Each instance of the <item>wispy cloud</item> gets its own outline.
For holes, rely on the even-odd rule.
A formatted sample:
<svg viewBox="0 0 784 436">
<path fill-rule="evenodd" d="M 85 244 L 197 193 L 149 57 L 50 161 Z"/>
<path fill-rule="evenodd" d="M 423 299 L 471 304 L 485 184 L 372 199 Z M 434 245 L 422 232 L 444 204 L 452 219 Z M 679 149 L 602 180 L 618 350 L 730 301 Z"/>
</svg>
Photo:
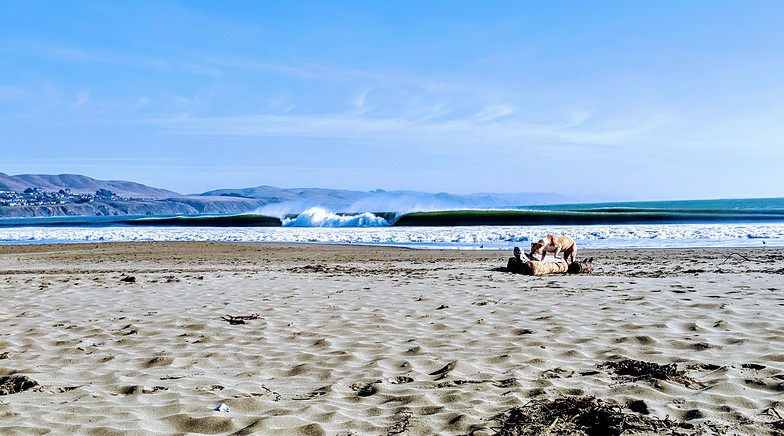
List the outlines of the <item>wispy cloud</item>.
<svg viewBox="0 0 784 436">
<path fill-rule="evenodd" d="M 135 99 L 134 100 L 131 104 L 131 108 L 134 110 L 139 110 L 149 106 L 151 103 L 151 99 L 148 97 L 144 96 L 140 96 Z"/>
<path fill-rule="evenodd" d="M 24 89 L 19 87 L 11 86 L 0 85 L 0 100 L 16 100 L 23 97 L 28 93 Z"/>
<path fill-rule="evenodd" d="M 475 78 L 467 79 L 441 74 L 434 76 L 403 69 L 397 70 L 383 70 L 365 69 L 326 64 L 317 62 L 293 64 L 271 61 L 256 61 L 252 59 L 238 58 L 204 52 L 198 56 L 206 64 L 220 70 L 255 71 L 279 75 L 301 80 L 318 82 L 374 84 L 381 89 L 412 89 L 424 94 L 466 94 L 496 98 L 509 93 L 509 90 L 500 90 Z"/>
<path fill-rule="evenodd" d="M 20 44 L 20 50 L 27 53 L 38 56 L 68 62 L 115 62 L 115 57 L 110 55 L 99 53 L 93 50 L 89 50 L 56 44 L 33 41 Z"/>
<path fill-rule="evenodd" d="M 16 53 L 22 54 L 69 63 L 81 63 L 102 64 L 124 66 L 166 72 L 184 73 L 193 75 L 216 76 L 221 74 L 220 68 L 213 64 L 197 62 L 200 58 L 196 56 L 190 58 L 182 54 L 165 55 L 157 56 L 145 54 L 136 54 L 129 50 L 108 52 L 98 49 L 77 47 L 32 41 L 15 43 L 11 48 Z"/>
<path fill-rule="evenodd" d="M 366 89 L 357 96 L 351 102 L 352 106 L 356 108 L 358 114 L 362 114 L 367 113 L 369 109 L 367 106 L 367 97 L 370 92 L 370 89 Z"/>
<path fill-rule="evenodd" d="M 481 124 L 484 123 L 496 121 L 514 114 L 516 112 L 516 108 L 510 104 L 498 104 L 483 108 L 480 112 L 476 113 L 473 117 L 474 122 Z"/>
<path fill-rule="evenodd" d="M 86 90 L 81 90 L 77 95 L 74 101 L 70 105 L 71 109 L 77 110 L 81 108 L 87 104 L 90 100 L 90 92 Z"/>
<path fill-rule="evenodd" d="M 179 135 L 230 137 L 286 137 L 337 138 L 385 147 L 391 144 L 401 148 L 411 147 L 420 148 L 424 143 L 429 149 L 442 148 L 453 150 L 474 148 L 478 143 L 485 144 L 491 149 L 543 144 L 556 145 L 608 145 L 621 144 L 632 139 L 644 138 L 653 126 L 643 124 L 601 128 L 586 127 L 566 129 L 561 123 L 549 124 L 528 123 L 512 117 L 514 111 L 512 107 L 490 107 L 485 110 L 468 117 L 434 121 L 429 119 L 425 121 L 404 117 L 379 118 L 352 114 L 346 115 L 252 115 L 221 117 L 200 117 L 186 116 L 149 119 L 143 122 Z"/>
</svg>

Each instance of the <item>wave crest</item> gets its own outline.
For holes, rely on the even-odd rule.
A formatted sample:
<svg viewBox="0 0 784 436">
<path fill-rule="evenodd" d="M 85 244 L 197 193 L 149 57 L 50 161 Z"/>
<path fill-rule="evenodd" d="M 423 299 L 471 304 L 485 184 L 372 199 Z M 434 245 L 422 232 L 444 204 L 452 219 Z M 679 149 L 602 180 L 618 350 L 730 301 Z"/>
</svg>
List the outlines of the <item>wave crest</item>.
<svg viewBox="0 0 784 436">
<path fill-rule="evenodd" d="M 304 211 L 294 218 L 284 218 L 281 224 L 285 227 L 383 227 L 390 226 L 390 223 L 385 219 L 369 212 L 365 212 L 358 214 L 337 214 L 320 207 L 314 207 Z"/>
</svg>

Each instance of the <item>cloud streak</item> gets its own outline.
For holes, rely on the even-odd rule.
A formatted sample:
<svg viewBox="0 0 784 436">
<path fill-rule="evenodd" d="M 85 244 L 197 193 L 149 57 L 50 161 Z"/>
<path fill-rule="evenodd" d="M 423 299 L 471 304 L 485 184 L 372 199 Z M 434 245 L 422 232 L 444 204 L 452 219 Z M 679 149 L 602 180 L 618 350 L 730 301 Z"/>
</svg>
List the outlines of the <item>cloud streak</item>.
<svg viewBox="0 0 784 436">
<path fill-rule="evenodd" d="M 474 147 L 478 142 L 493 148 L 527 145 L 546 144 L 552 147 L 560 144 L 573 145 L 618 145 L 634 140 L 638 141 L 647 137 L 655 126 L 643 124 L 601 128 L 582 126 L 578 127 L 567 123 L 546 124 L 528 123 L 510 117 L 514 114 L 514 108 L 506 106 L 487 108 L 467 117 L 444 120 L 432 120 L 426 116 L 377 118 L 352 114 L 344 115 L 272 115 L 268 114 L 252 115 L 204 117 L 188 116 L 155 118 L 141 121 L 170 133 L 180 135 L 218 137 L 269 137 L 334 138 L 386 146 L 393 142 L 399 147 L 406 147 L 407 142 L 416 148 L 424 144 L 432 148 Z"/>
</svg>

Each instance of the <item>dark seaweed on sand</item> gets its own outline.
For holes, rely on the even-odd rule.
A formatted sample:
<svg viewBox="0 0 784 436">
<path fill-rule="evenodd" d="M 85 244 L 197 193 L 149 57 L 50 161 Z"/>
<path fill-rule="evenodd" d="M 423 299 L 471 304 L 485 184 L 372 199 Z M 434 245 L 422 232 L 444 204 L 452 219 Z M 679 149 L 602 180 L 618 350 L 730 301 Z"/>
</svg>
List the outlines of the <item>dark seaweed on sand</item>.
<svg viewBox="0 0 784 436">
<path fill-rule="evenodd" d="M 614 362 L 607 362 L 599 365 L 599 368 L 605 368 L 613 370 L 618 376 L 628 376 L 632 377 L 636 380 L 665 380 L 680 384 L 690 388 L 698 388 L 702 386 L 699 382 L 690 377 L 683 371 L 679 371 L 675 363 L 664 365 L 660 365 L 655 363 L 635 360 L 631 359 L 625 359 Z"/>
<path fill-rule="evenodd" d="M 784 417 L 776 410 L 775 405 L 767 409 L 762 414 L 774 419 L 769 424 L 774 428 L 778 430 L 784 430 Z M 779 403 L 774 403 L 777 405 Z"/>
<path fill-rule="evenodd" d="M 621 435 L 626 431 L 642 431 L 650 433 L 669 433 L 668 429 L 676 427 L 678 423 L 668 418 L 662 419 L 623 412 L 620 406 L 602 401 L 594 397 L 568 397 L 551 400 L 533 400 L 523 406 L 510 409 L 493 418 L 500 424 L 496 429 L 495 435 L 502 436 L 562 435 L 605 436 Z"/>
<path fill-rule="evenodd" d="M 24 375 L 10 375 L 0 377 L 0 395 L 9 395 L 21 392 L 39 386 L 38 382 Z"/>
</svg>

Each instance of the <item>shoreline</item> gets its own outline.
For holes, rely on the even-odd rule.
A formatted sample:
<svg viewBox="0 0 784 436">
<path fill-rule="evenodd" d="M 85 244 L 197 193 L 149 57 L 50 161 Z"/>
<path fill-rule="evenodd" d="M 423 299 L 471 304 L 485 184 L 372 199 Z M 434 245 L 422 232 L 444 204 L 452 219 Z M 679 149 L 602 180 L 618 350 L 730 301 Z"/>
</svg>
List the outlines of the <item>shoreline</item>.
<svg viewBox="0 0 784 436">
<path fill-rule="evenodd" d="M 104 243 L 0 246 L 0 295 L 6 303 L 0 317 L 0 377 L 27 376 L 39 385 L 0 398 L 0 429 L 7 434 L 67 433 L 224 434 L 390 434 L 404 429 L 406 434 L 494 434 L 508 411 L 546 402 L 593 398 L 649 423 L 672 421 L 676 427 L 649 430 L 646 434 L 781 434 L 774 415 L 784 383 L 784 248 L 580 250 L 577 258 L 595 257 L 593 275 L 522 276 L 492 270 L 504 266 L 512 250 L 421 250 L 383 246 L 199 242 Z M 630 360 L 675 369 L 675 377 L 632 377 L 616 373 L 618 366 Z M 223 402 L 230 412 L 211 410 Z"/>
<path fill-rule="evenodd" d="M 397 249 L 427 251 L 453 251 L 465 253 L 476 252 L 490 253 L 497 252 L 511 252 L 515 245 L 526 251 L 530 247 L 530 241 L 526 241 L 506 247 L 481 247 L 471 248 L 429 245 L 423 246 L 413 246 L 402 244 L 391 244 L 352 242 L 299 242 L 277 241 L 157 241 L 140 240 L 136 241 L 103 241 L 85 240 L 81 241 L 0 241 L 0 247 L 43 246 L 53 247 L 75 245 L 134 244 L 216 244 L 259 245 L 295 247 L 323 247 L 336 246 Z M 776 241 L 771 244 L 764 242 L 759 245 L 749 245 L 659 246 L 615 247 L 579 248 L 580 252 L 644 251 L 660 251 L 729 250 L 779 250 L 784 249 L 784 240 L 780 244 Z"/>
<path fill-rule="evenodd" d="M 34 227 L 0 228 L 0 244 L 13 245 L 60 243 L 124 242 L 229 242 L 307 244 L 343 244 L 377 246 L 391 246 L 438 250 L 443 249 L 462 250 L 511 249 L 516 245 L 525 247 L 549 233 L 567 235 L 577 242 L 581 249 L 593 249 L 682 248 L 686 249 L 707 248 L 745 248 L 768 247 L 784 248 L 784 224 L 727 224 L 650 225 L 528 226 L 418 227 L 281 227 L 277 228 L 231 227 L 142 227 L 119 226 L 111 227 Z"/>
</svg>

